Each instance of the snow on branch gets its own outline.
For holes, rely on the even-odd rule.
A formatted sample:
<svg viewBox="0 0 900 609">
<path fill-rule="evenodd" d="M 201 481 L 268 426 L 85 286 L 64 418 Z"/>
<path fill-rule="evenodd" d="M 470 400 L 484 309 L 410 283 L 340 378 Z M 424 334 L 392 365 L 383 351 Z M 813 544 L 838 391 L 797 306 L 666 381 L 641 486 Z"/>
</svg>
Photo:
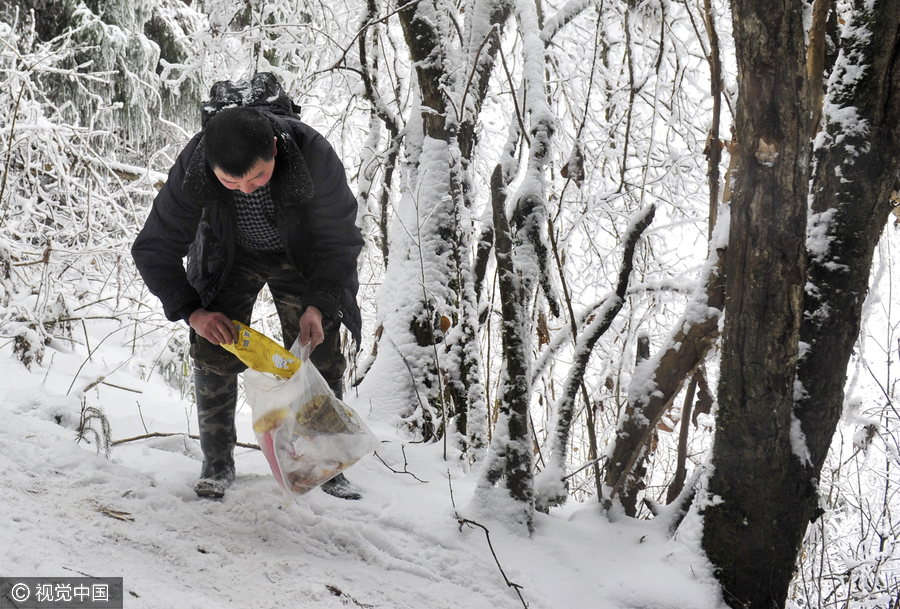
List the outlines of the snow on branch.
<svg viewBox="0 0 900 609">
<path fill-rule="evenodd" d="M 637 212 L 626 231 L 622 265 L 619 272 L 615 291 L 609 295 L 592 320 L 577 340 L 574 363 L 566 379 L 561 397 L 556 408 L 557 415 L 552 443 L 551 463 L 539 476 L 537 485 L 538 507 L 545 510 L 565 502 L 567 496 L 565 467 L 568 443 L 576 412 L 575 401 L 594 347 L 599 339 L 609 328 L 623 305 L 633 267 L 633 256 L 639 240 L 654 218 L 656 209 L 653 204 Z"/>
<path fill-rule="evenodd" d="M 144 298 L 127 255 L 134 229 L 139 223 L 137 201 L 147 202 L 155 192 L 153 185 L 165 177 L 146 168 L 119 162 L 113 157 L 124 147 L 121 136 L 102 127 L 117 122 L 119 109 L 92 91 L 94 86 L 107 82 L 109 72 L 92 70 L 89 64 L 69 68 L 72 58 L 90 46 L 77 41 L 75 34 L 85 27 L 99 27 L 93 19 L 47 43 L 17 37 L 15 31 L 0 49 L 0 136 L 4 149 L 2 186 L 0 196 L 0 334 L 13 340 L 15 353 L 25 365 L 41 364 L 46 346 L 68 352 L 78 341 L 72 333 L 87 316 L 122 321 L 133 313 L 132 306 Z M 62 76 L 82 98 L 59 105 L 52 102 L 52 83 Z M 83 118 L 72 117 L 75 106 Z"/>
<path fill-rule="evenodd" d="M 646 454 L 648 441 L 658 422 L 669 408 L 686 380 L 694 374 L 719 336 L 719 325 L 725 302 L 724 264 L 729 222 L 727 214 L 723 213 L 716 225 L 711 243 L 711 250 L 702 274 L 702 286 L 688 304 L 684 313 L 657 354 L 639 364 L 634 372 L 625 410 L 620 419 L 615 442 L 609 451 L 606 485 L 612 489 L 608 502 L 620 494 L 627 494 L 626 511 L 633 512 L 635 497 L 631 492 Z"/>
<path fill-rule="evenodd" d="M 565 26 L 588 9 L 598 4 L 597 0 L 570 0 L 557 12 L 547 19 L 541 32 L 540 36 L 545 45 L 549 45 L 555 35 Z"/>
</svg>

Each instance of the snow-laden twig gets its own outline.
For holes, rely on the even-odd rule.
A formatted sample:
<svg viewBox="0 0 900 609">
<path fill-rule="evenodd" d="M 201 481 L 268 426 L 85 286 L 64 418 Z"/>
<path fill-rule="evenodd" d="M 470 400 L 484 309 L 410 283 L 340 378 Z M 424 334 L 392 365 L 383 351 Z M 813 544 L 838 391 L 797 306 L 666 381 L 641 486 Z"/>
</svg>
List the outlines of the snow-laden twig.
<svg viewBox="0 0 900 609">
<path fill-rule="evenodd" d="M 590 357 L 597 342 L 609 328 L 624 304 L 624 298 L 632 270 L 635 250 L 641 237 L 654 218 L 656 206 L 648 206 L 633 218 L 623 250 L 623 258 L 619 273 L 615 292 L 611 294 L 578 339 L 576 346 L 576 360 L 567 378 L 560 398 L 556 407 L 557 418 L 555 423 L 551 457 L 554 465 L 540 473 L 543 478 L 557 477 L 564 481 L 567 450 L 575 416 L 575 399 L 584 377 Z M 561 504 L 566 501 L 565 486 L 556 484 L 556 480 L 545 480 L 544 487 L 545 491 L 539 498 L 540 507 L 545 510 L 552 506 Z"/>
</svg>

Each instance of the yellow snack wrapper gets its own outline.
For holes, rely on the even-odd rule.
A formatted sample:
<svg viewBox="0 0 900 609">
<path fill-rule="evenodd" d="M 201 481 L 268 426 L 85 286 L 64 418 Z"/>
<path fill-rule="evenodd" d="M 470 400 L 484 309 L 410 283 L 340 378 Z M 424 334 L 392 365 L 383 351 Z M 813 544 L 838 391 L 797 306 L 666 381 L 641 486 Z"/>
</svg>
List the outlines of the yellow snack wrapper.
<svg viewBox="0 0 900 609">
<path fill-rule="evenodd" d="M 282 423 L 282 421 L 293 414 L 292 410 L 286 406 L 269 411 L 253 423 L 253 429 L 256 434 L 263 434 L 272 431 Z"/>
<path fill-rule="evenodd" d="M 220 346 L 232 353 L 253 370 L 270 373 L 285 378 L 290 378 L 301 367 L 301 360 L 286 349 L 265 335 L 236 320 L 232 320 L 238 330 L 239 338 L 234 344 L 221 344 Z"/>
</svg>

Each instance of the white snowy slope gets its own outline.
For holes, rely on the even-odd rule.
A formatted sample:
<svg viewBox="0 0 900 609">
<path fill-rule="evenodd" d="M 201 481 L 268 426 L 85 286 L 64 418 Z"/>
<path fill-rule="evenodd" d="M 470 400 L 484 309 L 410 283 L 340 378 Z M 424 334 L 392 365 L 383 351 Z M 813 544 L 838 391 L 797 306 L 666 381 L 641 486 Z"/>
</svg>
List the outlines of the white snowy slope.
<svg viewBox="0 0 900 609">
<path fill-rule="evenodd" d="M 78 390 L 128 359 L 127 346 L 103 345 L 86 364 L 82 354 L 58 352 L 30 372 L 13 358 L 8 347 L 0 351 L 0 488 L 0 576 L 87 576 L 124 578 L 126 608 L 328 608 L 332 607 L 513 609 L 524 604 L 499 571 L 520 587 L 522 597 L 531 609 L 605 608 L 714 609 L 724 606 L 706 560 L 696 549 L 697 527 L 686 526 L 675 541 L 665 537 L 653 522 L 609 522 L 594 503 L 573 505 L 537 518 L 535 534 L 529 538 L 497 521 L 479 520 L 490 532 L 496 562 L 481 528 L 459 526 L 455 504 L 462 511 L 471 497 L 478 473 L 465 471 L 455 459 L 444 461 L 441 445 L 414 444 L 376 415 L 379 397 L 352 395 L 348 400 L 384 442 L 378 456 L 367 456 L 346 474 L 366 494 L 360 502 L 340 500 L 315 490 L 286 504 L 263 456 L 257 449 L 237 449 L 237 481 L 222 501 L 197 499 L 191 488 L 199 469 L 199 443 L 182 434 L 114 445 L 109 459 L 97 454 L 94 443 L 74 442 L 83 399 Z M 155 375 L 145 382 L 123 365 L 101 384 L 85 393 L 85 405 L 102 409 L 108 417 L 115 440 L 152 432 L 183 434 L 197 429 L 190 403 Z M 238 415 L 239 441 L 254 442 L 246 404 Z"/>
</svg>

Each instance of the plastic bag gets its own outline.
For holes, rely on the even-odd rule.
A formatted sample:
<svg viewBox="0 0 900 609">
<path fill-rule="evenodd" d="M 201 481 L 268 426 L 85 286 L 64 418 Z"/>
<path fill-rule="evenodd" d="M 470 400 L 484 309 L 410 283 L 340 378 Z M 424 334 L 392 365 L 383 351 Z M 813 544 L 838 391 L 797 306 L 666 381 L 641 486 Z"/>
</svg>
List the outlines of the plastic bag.
<svg viewBox="0 0 900 609">
<path fill-rule="evenodd" d="M 380 446 L 379 441 L 354 410 L 336 397 L 324 379 L 312 363 L 308 361 L 308 348 L 299 356 L 302 361 L 298 371 L 285 381 L 260 371 L 249 370 L 244 373 L 244 390 L 252 411 L 253 428 L 260 446 L 269 463 L 273 473 L 286 495 L 302 495 L 340 473 Z"/>
</svg>

